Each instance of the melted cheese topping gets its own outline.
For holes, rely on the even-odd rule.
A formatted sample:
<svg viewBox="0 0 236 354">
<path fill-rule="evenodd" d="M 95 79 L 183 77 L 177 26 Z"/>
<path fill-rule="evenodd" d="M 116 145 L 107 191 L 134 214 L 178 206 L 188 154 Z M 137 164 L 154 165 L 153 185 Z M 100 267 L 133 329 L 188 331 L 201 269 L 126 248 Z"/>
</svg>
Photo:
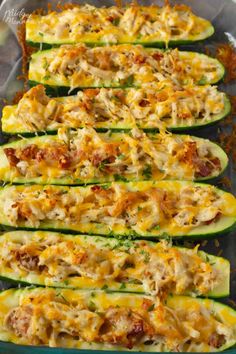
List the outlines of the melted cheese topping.
<svg viewBox="0 0 236 354">
<path fill-rule="evenodd" d="M 160 83 L 143 85 L 143 88 L 133 89 L 88 89 L 83 91 L 79 91 L 76 96 L 72 96 L 60 98 L 49 98 L 45 93 L 45 89 L 41 84 L 29 90 L 20 101 L 17 108 L 10 106 L 4 107 L 2 120 L 3 130 L 9 132 L 31 132 L 56 130 L 62 127 L 78 128 L 89 126 L 96 128 L 110 128 L 131 129 L 135 127 L 146 128 L 155 128 L 163 129 L 173 127 L 190 127 L 196 125 L 206 124 L 223 115 L 226 108 L 226 97 L 224 93 L 217 91 L 217 88 L 213 86 L 192 86 L 184 89 L 174 85 L 171 81 L 167 80 Z"/>
<path fill-rule="evenodd" d="M 15 343 L 37 345 L 48 345 L 52 347 L 66 347 L 83 348 L 83 344 L 95 343 L 104 345 L 102 349 L 131 349 L 144 351 L 148 350 L 169 351 L 197 352 L 200 348 L 207 352 L 215 351 L 226 344 L 235 341 L 235 314 L 232 322 L 227 320 L 221 315 L 226 308 L 215 305 L 214 301 L 193 299 L 186 297 L 173 297 L 165 304 L 160 303 L 158 298 L 154 299 L 146 296 L 113 294 L 80 292 L 76 291 L 47 289 L 40 288 L 31 290 L 11 290 L 1 294 L 3 301 L 5 293 L 12 299 L 12 304 L 1 311 L 2 328 L 8 334 L 4 336 Z M 94 349 L 100 347 L 95 345 Z"/>
<path fill-rule="evenodd" d="M 187 136 L 164 134 L 149 136 L 134 128 L 130 134 L 99 134 L 91 128 L 85 128 L 75 132 L 59 129 L 58 136 L 40 137 L 29 140 L 23 140 L 17 145 L 13 143 L 2 148 L 7 160 L 5 166 L 0 166 L 0 178 L 3 180 L 7 179 L 13 181 L 19 177 L 24 177 L 28 181 L 42 176 L 42 181 L 50 183 L 50 178 L 67 178 L 71 181 L 85 183 L 98 181 L 105 182 L 116 179 L 131 180 L 149 179 L 158 180 L 172 178 L 189 180 L 217 175 L 222 168 L 221 163 L 214 150 L 214 146 L 207 140 L 193 138 Z"/>
<path fill-rule="evenodd" d="M 18 236 L 10 233 L 0 237 L 0 258 L 1 274 L 11 278 L 22 279 L 34 278 L 38 285 L 79 287 L 83 284 L 105 289 L 128 289 L 131 283 L 135 292 L 135 285 L 144 292 L 162 297 L 170 293 L 179 294 L 193 293 L 199 295 L 205 295 L 211 292 L 223 280 L 221 272 L 210 263 L 215 261 L 204 253 L 198 252 L 198 245 L 194 249 L 176 248 L 166 242 L 152 243 L 146 241 L 124 242 L 114 240 L 110 242 L 98 237 L 94 238 L 87 236 L 71 236 L 40 232 L 31 234 L 22 232 Z"/>
<path fill-rule="evenodd" d="M 54 225 L 58 228 L 74 229 L 83 232 L 89 232 L 97 234 L 113 232 L 116 234 L 163 235 L 163 230 L 172 235 L 183 235 L 198 227 L 210 224 L 211 228 L 225 216 L 236 216 L 236 200 L 231 194 L 221 192 L 211 185 L 201 185 L 185 182 L 171 182 L 165 181 L 160 182 L 113 183 L 104 186 L 98 185 L 83 187 L 29 186 L 15 186 L 3 188 L 0 195 L 1 217 L 1 223 L 16 226 L 23 225 L 29 227 L 47 226 Z"/>
<path fill-rule="evenodd" d="M 143 6 L 128 6 L 124 8 L 113 7 L 103 8 L 98 8 L 87 4 L 82 6 L 76 6 L 58 13 L 52 12 L 45 16 L 35 15 L 31 15 L 26 24 L 26 36 L 27 40 L 35 42 L 58 43 L 66 43 L 87 42 L 112 43 L 143 42 L 156 42 L 158 41 L 167 43 L 171 40 L 197 40 L 203 38 L 212 34 L 213 30 L 210 22 L 194 15 L 188 7 L 183 5 L 169 6 L 160 7 L 156 6 L 145 7 Z"/>
<path fill-rule="evenodd" d="M 202 54 L 191 52 L 182 52 L 177 49 L 163 51 L 158 49 L 146 48 L 139 45 L 132 45 L 126 44 L 114 46 L 95 47 L 93 48 L 87 47 L 83 44 L 73 45 L 63 45 L 58 48 L 54 48 L 50 50 L 38 52 L 32 55 L 29 70 L 29 80 L 53 86 L 63 86 L 70 87 L 71 91 L 75 88 L 82 87 L 115 87 L 140 86 L 146 83 L 155 82 L 160 82 L 166 79 L 169 79 L 176 84 L 186 85 L 195 84 L 213 83 L 219 81 L 223 74 L 223 69 L 219 61 Z"/>
</svg>

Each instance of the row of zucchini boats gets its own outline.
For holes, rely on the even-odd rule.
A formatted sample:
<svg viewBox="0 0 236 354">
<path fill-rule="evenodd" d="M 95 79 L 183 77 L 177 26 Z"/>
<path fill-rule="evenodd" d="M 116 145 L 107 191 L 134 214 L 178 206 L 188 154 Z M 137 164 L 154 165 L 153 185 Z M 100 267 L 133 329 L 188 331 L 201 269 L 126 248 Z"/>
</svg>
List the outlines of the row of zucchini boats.
<svg viewBox="0 0 236 354">
<path fill-rule="evenodd" d="M 231 308 L 210 298 L 227 297 L 230 293 L 230 264 L 228 260 L 199 250 L 199 244 L 192 248 L 179 247 L 174 244 L 175 239 L 204 239 L 221 235 L 234 229 L 236 221 L 236 200 L 233 195 L 204 182 L 218 178 L 227 167 L 228 157 L 218 145 L 206 139 L 172 133 L 212 124 L 224 118 L 230 111 L 229 99 L 213 85 L 224 77 L 224 68 L 218 60 L 199 53 L 167 49 L 147 48 L 184 44 L 205 39 L 214 33 L 214 29 L 208 21 L 196 16 L 185 6 L 139 6 L 134 4 L 124 7 L 96 8 L 90 5 L 70 5 L 58 12 L 51 11 L 46 15 L 32 14 L 26 22 L 26 42 L 41 49 L 32 55 L 29 65 L 29 82 L 32 87 L 23 96 L 17 105 L 3 107 L 2 130 L 11 137 L 20 134 L 21 139 L 0 146 L 0 178 L 4 184 L 0 191 L 0 224 L 5 232 L 0 237 L 0 278 L 14 284 L 22 284 L 22 288 L 11 288 L 0 293 L 0 340 L 17 344 L 99 350 L 130 350 L 156 352 L 170 351 L 197 352 L 221 351 L 236 344 L 236 312 Z"/>
</svg>

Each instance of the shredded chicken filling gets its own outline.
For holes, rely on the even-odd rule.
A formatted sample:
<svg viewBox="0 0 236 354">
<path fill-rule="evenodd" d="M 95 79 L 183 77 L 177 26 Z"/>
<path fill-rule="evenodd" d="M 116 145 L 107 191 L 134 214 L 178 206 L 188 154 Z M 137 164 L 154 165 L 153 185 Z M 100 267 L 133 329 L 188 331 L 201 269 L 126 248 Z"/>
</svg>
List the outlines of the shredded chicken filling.
<svg viewBox="0 0 236 354">
<path fill-rule="evenodd" d="M 81 300 L 71 302 L 69 298 L 65 298 L 67 294 L 48 290 L 41 290 L 38 294 L 24 295 L 21 299 L 19 306 L 12 309 L 5 317 L 5 327 L 17 336 L 24 339 L 29 343 L 35 345 L 42 345 L 59 346 L 66 343 L 73 348 L 79 341 L 100 343 L 112 345 L 117 345 L 131 349 L 141 344 L 148 345 L 153 344 L 160 345 L 161 349 L 168 349 L 172 351 L 193 351 L 202 343 L 209 345 L 209 351 L 219 348 L 233 337 L 233 329 L 222 321 L 206 307 L 197 304 L 190 309 L 174 309 L 144 297 L 141 308 L 127 306 L 111 306 L 107 308 L 98 307 L 96 301 L 96 295 L 88 302 Z"/>
<path fill-rule="evenodd" d="M 41 176 L 46 177 L 51 177 L 54 170 L 55 172 L 55 177 L 70 177 L 84 181 L 100 179 L 106 180 L 107 177 L 128 179 L 133 177 L 145 179 L 180 178 L 184 177 L 191 180 L 198 177 L 205 177 L 213 175 L 221 169 L 221 163 L 218 157 L 213 154 L 207 140 L 193 140 L 189 136 L 185 138 L 168 134 L 160 134 L 157 136 L 149 136 L 142 132 L 134 129 L 130 134 L 122 134 L 120 138 L 116 139 L 114 135 L 111 138 L 109 134 L 99 135 L 96 131 L 91 128 L 85 128 L 76 132 L 67 132 L 60 130 L 56 141 L 52 139 L 38 144 L 28 144 L 22 148 L 4 148 L 4 152 L 7 157 L 11 170 L 14 170 L 18 176 L 23 176 L 27 178 L 32 178 Z"/>
</svg>

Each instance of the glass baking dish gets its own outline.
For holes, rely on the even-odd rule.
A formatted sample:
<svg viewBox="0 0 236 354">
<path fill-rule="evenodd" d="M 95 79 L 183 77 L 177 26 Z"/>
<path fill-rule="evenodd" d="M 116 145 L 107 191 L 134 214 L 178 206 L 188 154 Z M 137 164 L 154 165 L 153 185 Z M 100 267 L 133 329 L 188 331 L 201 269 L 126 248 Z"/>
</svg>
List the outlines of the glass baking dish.
<svg viewBox="0 0 236 354">
<path fill-rule="evenodd" d="M 49 2 L 54 9 L 58 1 L 54 0 L 50 1 L 42 0 L 0 0 L 0 102 L 1 110 L 5 101 L 11 101 L 17 91 L 23 89 L 23 82 L 16 79 L 21 73 L 22 58 L 21 57 L 21 50 L 17 40 L 17 28 L 21 21 L 20 17 L 25 14 L 29 13 L 38 8 L 46 8 Z M 204 17 L 211 21 L 215 28 L 215 34 L 208 40 L 201 43 L 186 46 L 184 49 L 203 52 L 208 48 L 214 50 L 219 43 L 231 43 L 236 49 L 236 23 L 235 19 L 236 11 L 236 1 L 230 0 L 179 0 L 174 1 L 174 3 L 183 3 L 189 5 L 197 15 Z M 231 264 L 231 293 L 229 298 L 219 300 L 228 304 L 233 307 L 236 307 L 236 232 L 232 232 L 216 240 L 207 241 L 207 243 L 203 241 L 200 248 L 210 253 L 223 256 L 230 260 Z M 68 349 L 25 346 L 19 346 L 9 343 L 0 342 L 0 354 L 25 354 L 29 353 L 42 354 L 50 353 L 59 354 L 67 354 L 78 353 L 78 350 Z M 226 129 L 229 133 L 232 126 L 215 125 L 194 131 L 194 135 L 207 138 L 216 141 L 219 133 Z M 229 190 L 236 195 L 236 171 L 231 161 L 225 175 L 231 179 L 232 185 Z M 96 6 L 110 6 L 114 4 L 111 0 L 100 1 L 98 0 L 78 1 L 74 0 L 73 3 L 89 3 Z M 236 82 L 226 84 L 220 83 L 219 88 L 231 95 L 236 95 Z M 148 5 L 153 3 L 161 5 L 164 3 L 157 0 L 145 0 L 138 3 Z M 11 284 L 4 282 L 0 282 L 0 289 L 10 288 Z M 6 142 L 7 138 L 3 136 L 0 131 L 0 144 Z M 227 353 L 236 354 L 236 348 L 225 351 Z M 116 353 L 113 351 L 102 351 L 96 350 L 97 353 Z M 89 350 L 80 350 L 81 353 L 86 353 L 92 352 Z M 59 1 L 63 4 L 70 1 Z M 219 180 L 217 183 L 222 187 Z M 123 0 L 123 5 L 127 2 Z"/>
</svg>

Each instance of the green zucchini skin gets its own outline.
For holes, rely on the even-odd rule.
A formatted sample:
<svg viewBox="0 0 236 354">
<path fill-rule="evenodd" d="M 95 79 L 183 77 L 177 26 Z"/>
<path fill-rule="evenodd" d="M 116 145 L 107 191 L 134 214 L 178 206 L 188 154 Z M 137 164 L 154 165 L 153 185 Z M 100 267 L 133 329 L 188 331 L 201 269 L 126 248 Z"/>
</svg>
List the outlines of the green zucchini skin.
<svg viewBox="0 0 236 354">
<path fill-rule="evenodd" d="M 185 304 L 188 306 L 196 306 L 200 305 L 204 308 L 210 309 L 224 324 L 235 329 L 236 325 L 236 311 L 229 306 L 214 300 L 197 298 L 192 298 L 188 296 L 170 296 L 165 300 L 165 305 L 171 309 L 176 310 L 180 309 L 186 310 Z M 11 289 L 0 292 L 0 302 L 5 304 L 6 309 L 0 310 L 1 322 L 2 323 L 5 315 L 15 307 L 19 306 L 19 299 L 24 297 L 24 295 L 28 296 L 35 293 L 43 294 L 45 288 L 37 287 L 39 288 L 29 287 L 31 288 L 19 289 Z M 13 340 L 10 333 L 2 324 L 0 332 L 1 348 L 16 348 L 16 353 L 19 353 L 18 348 L 21 353 L 29 353 L 26 348 L 32 352 L 32 349 L 38 350 L 47 353 L 56 350 L 55 353 L 62 353 L 61 349 L 50 349 L 45 347 L 27 346 L 24 342 L 23 346 L 8 344 L 13 341 L 16 341 L 23 344 L 20 338 L 14 338 Z M 124 298 L 127 304 L 133 308 L 136 308 L 144 298 L 154 301 L 154 299 L 150 297 L 137 294 L 128 294 L 108 293 L 102 296 L 107 297 L 108 301 L 118 305 L 121 299 L 124 304 Z M 77 293 L 82 299 L 86 298 L 86 303 L 89 303 L 95 297 L 99 301 L 101 293 L 76 290 L 69 292 L 64 289 L 57 288 L 55 290 L 57 295 L 68 300 L 73 291 L 73 298 L 76 298 Z M 111 347 L 105 344 L 82 342 L 84 353 L 89 352 L 85 349 L 92 349 L 96 351 L 96 353 L 107 353 L 111 350 L 121 351 L 126 348 L 115 345 Z M 229 341 L 217 348 L 213 348 L 215 352 L 221 352 L 236 345 L 235 331 L 234 329 L 232 337 Z M 141 348 L 138 346 L 134 346 L 132 351 L 136 353 L 144 351 L 145 352 L 157 352 L 155 345 L 145 345 Z M 66 349 L 66 353 L 74 354 L 78 351 L 72 349 L 70 350 Z M 226 351 L 229 353 L 235 353 L 232 351 Z M 98 304 L 99 311 L 101 308 Z"/>
<path fill-rule="evenodd" d="M 42 221 L 37 227 L 33 226 L 28 226 L 23 222 L 19 222 L 16 227 L 5 218 L 1 203 L 1 194 L 7 189 L 12 187 L 5 186 L 0 191 L 0 227 L 2 231 L 24 230 L 33 231 L 39 230 L 54 231 L 71 234 L 85 234 L 97 236 L 114 237 L 120 239 L 124 238 L 129 239 L 143 238 L 146 239 L 167 239 L 171 238 L 176 239 L 192 239 L 192 240 L 216 238 L 232 231 L 236 229 L 236 214 L 234 214 L 235 206 L 235 201 L 229 193 L 226 193 L 234 205 L 229 204 L 233 209 L 232 216 L 222 216 L 215 222 L 208 225 L 200 226 L 193 229 L 188 232 L 185 231 L 174 234 L 162 229 L 146 231 L 141 234 L 136 232 L 133 230 L 126 227 L 122 232 L 116 231 L 106 224 L 94 222 L 90 223 L 71 226 L 60 221 Z M 120 185 L 126 185 L 132 189 L 132 185 L 137 187 L 132 190 L 138 190 L 137 186 L 150 185 L 158 187 L 162 182 L 143 181 L 143 182 L 133 182 L 128 183 L 124 182 L 119 182 Z M 162 181 L 167 185 L 172 185 L 174 190 L 174 183 L 183 186 L 191 185 L 200 186 L 206 186 L 206 184 L 200 183 L 195 183 L 183 181 Z M 86 186 L 77 187 L 73 186 L 67 188 L 72 189 L 90 188 L 92 185 Z M 225 192 L 217 188 L 215 189 L 219 195 L 223 195 Z M 55 189 L 62 190 L 64 186 L 54 186 Z M 20 190 L 24 187 L 22 186 L 14 186 Z M 110 183 L 104 185 L 106 189 L 110 184 Z M 39 190 L 42 190 L 42 186 L 38 185 Z"/>
<path fill-rule="evenodd" d="M 209 29 L 209 31 L 204 38 L 195 40 L 170 40 L 168 43 L 168 47 L 171 48 L 182 46 L 195 44 L 204 42 L 207 39 L 214 35 L 214 28 L 212 25 Z M 63 44 L 77 44 L 75 43 L 55 43 L 39 42 L 35 42 L 31 40 L 27 40 L 26 43 L 30 46 L 34 48 L 40 48 L 41 50 L 45 50 L 58 47 Z M 152 48 L 159 48 L 163 49 L 166 48 L 166 43 L 162 41 L 158 41 L 146 42 L 137 41 L 132 43 L 132 44 L 136 45 L 142 45 L 143 47 Z M 90 47 L 94 47 L 107 46 L 108 44 L 104 42 L 83 42 L 86 46 Z M 116 44 L 131 44 L 130 42 L 120 42 Z M 113 43 L 109 43 L 109 45 L 115 44 Z"/>
<path fill-rule="evenodd" d="M 136 285 L 133 283 L 126 283 L 125 287 L 121 287 L 122 283 L 115 281 L 113 285 L 104 279 L 101 285 L 95 283 L 94 285 L 90 284 L 84 285 L 83 281 L 89 278 L 81 277 L 82 283 L 78 282 L 76 287 L 76 281 L 70 284 L 70 277 L 60 282 L 53 281 L 49 283 L 38 279 L 36 275 L 32 280 L 30 272 L 27 276 L 20 276 L 13 269 L 11 273 L 3 267 L 0 270 L 0 279 L 14 284 L 17 283 L 24 285 L 28 285 L 75 289 L 92 290 L 106 289 L 107 292 L 116 292 L 148 294 L 144 289 L 142 285 Z M 20 237 L 29 237 L 29 240 L 33 240 L 39 244 L 41 239 L 50 239 L 50 236 L 59 236 L 61 242 L 69 240 L 74 239 L 81 240 L 84 247 L 94 245 L 102 249 L 119 249 L 125 244 L 118 240 L 110 238 L 106 239 L 102 237 L 96 237 L 96 239 L 87 235 L 82 236 L 80 235 L 67 235 L 45 232 L 27 232 L 16 231 L 14 232 L 5 234 L 0 236 L 0 245 L 7 240 L 14 242 L 16 242 L 22 238 Z M 229 296 L 230 265 L 229 261 L 223 258 L 208 254 L 202 251 L 198 251 L 198 254 L 203 260 L 212 265 L 212 267 L 218 271 L 221 280 L 219 284 L 209 293 L 205 295 L 201 297 L 219 298 Z M 138 245 L 137 241 L 128 241 L 128 245 L 124 247 L 134 249 L 136 244 Z M 148 240 L 146 243 L 152 247 L 156 244 Z M 185 251 L 185 247 L 176 247 L 172 246 L 173 247 Z"/>
<path fill-rule="evenodd" d="M 4 148 L 11 148 L 16 149 L 20 147 L 23 148 L 29 144 L 33 144 L 39 146 L 45 142 L 49 143 L 50 136 L 43 136 L 39 137 L 35 137 L 25 140 L 15 141 L 9 144 L 5 144 L 0 147 L 0 180 L 4 182 L 4 183 L 8 182 L 14 184 L 40 184 L 45 185 L 49 184 L 56 185 L 72 185 L 76 186 L 94 184 L 104 183 L 108 183 L 112 181 L 117 181 L 116 176 L 108 174 L 107 176 L 104 175 L 101 179 L 97 178 L 95 179 L 86 179 L 86 181 L 74 178 L 69 176 L 61 178 L 37 177 L 33 178 L 19 177 L 12 178 L 8 175 L 7 177 L 8 170 L 5 174 L 4 171 L 9 164 L 4 152 Z M 214 143 L 209 142 L 208 146 L 212 152 L 215 157 L 219 158 L 221 165 L 221 169 L 217 174 L 213 176 L 203 177 L 196 178 L 195 181 L 213 181 L 221 176 L 225 171 L 228 165 L 228 158 L 226 154 L 221 147 Z M 124 180 L 133 182 L 143 180 L 157 180 L 154 175 L 147 178 L 143 176 L 136 178 L 134 178 L 126 179 L 124 175 Z M 205 139 L 194 137 L 192 135 L 191 139 L 197 142 Z M 57 141 L 53 135 L 51 139 L 52 144 Z M 110 136 L 112 136 L 119 137 L 118 133 L 114 133 Z M 164 179 L 174 179 L 170 177 Z M 26 144 L 22 145 L 22 142 Z M 181 135 L 178 136 L 181 138 Z"/>
</svg>

